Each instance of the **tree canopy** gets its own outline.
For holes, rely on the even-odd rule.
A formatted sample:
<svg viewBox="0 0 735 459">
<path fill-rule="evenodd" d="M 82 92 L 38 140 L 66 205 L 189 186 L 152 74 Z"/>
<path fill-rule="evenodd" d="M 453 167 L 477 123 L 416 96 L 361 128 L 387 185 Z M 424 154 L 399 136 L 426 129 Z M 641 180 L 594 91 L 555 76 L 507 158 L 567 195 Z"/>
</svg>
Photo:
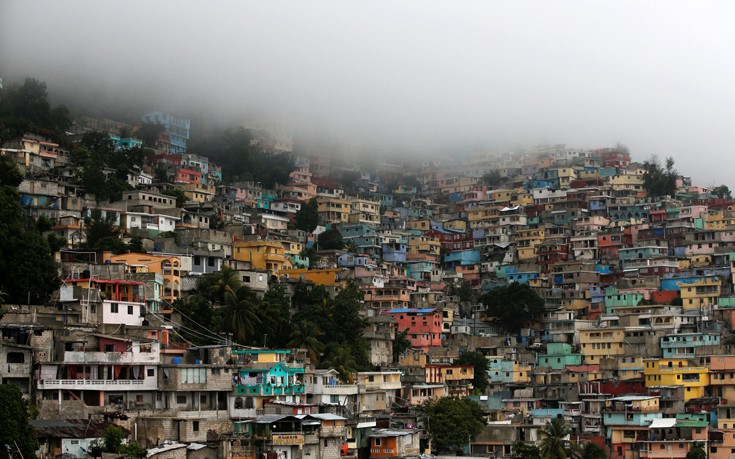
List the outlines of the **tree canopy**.
<svg viewBox="0 0 735 459">
<path fill-rule="evenodd" d="M 644 172 L 643 179 L 644 181 L 643 186 L 650 196 L 673 196 L 676 192 L 676 182 L 678 177 L 678 173 L 674 168 L 674 161 L 672 157 L 668 157 L 665 162 L 665 167 L 661 167 L 656 158 L 646 161 L 643 166 Z"/>
<path fill-rule="evenodd" d="M 482 178 L 482 183 L 490 187 L 497 187 L 503 183 L 503 178 L 498 170 L 490 170 L 486 171 Z"/>
<path fill-rule="evenodd" d="M 730 188 L 723 184 L 713 188 L 710 193 L 716 197 L 718 198 L 725 199 L 732 199 Z"/>
<path fill-rule="evenodd" d="M 487 307 L 487 314 L 499 322 L 510 332 L 517 332 L 530 320 L 544 312 L 544 300 L 532 289 L 527 285 L 514 282 L 507 286 L 497 287 L 492 289 L 481 298 L 482 302 Z"/>
<path fill-rule="evenodd" d="M 702 442 L 696 442 L 691 445 L 689 450 L 686 455 L 686 459 L 707 459 L 707 453 L 704 446 Z"/>
<path fill-rule="evenodd" d="M 344 248 L 344 242 L 343 238 L 341 234 L 338 230 L 334 229 L 330 229 L 319 234 L 318 239 L 319 249 L 324 250 L 338 250 Z"/>
<path fill-rule="evenodd" d="M 472 400 L 453 397 L 441 397 L 443 398 L 431 399 L 420 406 L 422 420 L 432 438 L 433 446 L 436 452 L 454 454 L 461 450 L 482 431 L 484 424 L 484 417 L 482 407 Z"/>
<path fill-rule="evenodd" d="M 124 150 L 116 151 L 113 143 L 107 133 L 99 132 L 91 132 L 84 135 L 78 147 L 73 150 L 71 156 L 72 163 L 76 168 L 74 180 L 90 193 L 94 193 L 97 200 L 104 201 L 112 201 L 121 199 L 123 191 L 133 188 L 127 180 L 129 174 L 141 169 L 148 150 L 137 147 Z"/>
<path fill-rule="evenodd" d="M 512 446 L 512 450 L 511 459 L 541 459 L 540 453 L 538 447 L 534 445 L 525 443 L 520 441 L 515 441 Z"/>
<path fill-rule="evenodd" d="M 539 445 L 539 449 L 542 459 L 566 459 L 571 456 L 571 444 L 568 438 L 572 431 L 571 427 L 567 424 L 563 418 L 558 417 L 553 419 L 544 426 L 539 433 L 540 440 Z"/>
<path fill-rule="evenodd" d="M 192 139 L 190 151 L 206 156 L 213 162 L 227 166 L 223 171 L 225 180 L 240 181 L 260 181 L 266 188 L 272 188 L 277 184 L 286 184 L 289 180 L 289 174 L 295 167 L 293 157 L 287 153 L 275 153 L 266 151 L 254 144 L 251 132 L 241 127 L 212 132 L 204 137 Z"/>
<path fill-rule="evenodd" d="M 313 198 L 305 203 L 302 203 L 300 210 L 296 213 L 295 220 L 295 228 L 310 233 L 318 226 L 318 206 L 316 198 Z"/>
<path fill-rule="evenodd" d="M 488 360 L 483 354 L 476 352 L 465 352 L 456 359 L 454 363 L 460 365 L 472 365 L 474 369 L 474 374 L 473 385 L 474 389 L 480 393 L 484 393 L 489 384 L 487 372 L 488 370 Z"/>
<path fill-rule="evenodd" d="M 8 156 L 0 156 L 0 290 L 6 294 L 8 303 L 44 303 L 59 284 L 58 267 L 53 258 L 48 240 L 42 236 L 39 228 L 43 229 L 43 224 L 38 225 L 26 215 L 20 203 L 20 196 L 17 187 L 23 179 L 17 166 Z"/>
<path fill-rule="evenodd" d="M 0 89 L 0 143 L 8 139 L 21 136 L 27 132 L 32 132 L 58 139 L 71 124 L 71 119 L 69 109 L 62 105 L 52 109 L 49 101 L 46 83 L 32 78 L 26 78 L 23 83 L 8 83 L 4 89 Z"/>
<path fill-rule="evenodd" d="M 33 458 L 38 445 L 36 433 L 29 423 L 28 407 L 26 402 L 22 399 L 22 395 L 18 387 L 14 384 L 1 384 L 0 389 L 0 423 L 0 459 L 10 459 Z"/>
</svg>

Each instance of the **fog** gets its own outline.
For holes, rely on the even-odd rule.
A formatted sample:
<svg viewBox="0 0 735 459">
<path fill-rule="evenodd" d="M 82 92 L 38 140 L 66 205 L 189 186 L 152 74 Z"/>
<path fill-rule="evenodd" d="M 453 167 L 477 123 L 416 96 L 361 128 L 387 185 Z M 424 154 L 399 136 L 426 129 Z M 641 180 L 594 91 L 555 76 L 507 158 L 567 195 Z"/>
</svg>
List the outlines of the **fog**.
<svg viewBox="0 0 735 459">
<path fill-rule="evenodd" d="M 225 126 L 253 117 L 266 117 L 290 125 L 298 132 L 421 154 L 450 153 L 554 143 L 591 148 L 626 143 L 637 160 L 673 155 L 677 168 L 703 186 L 722 183 L 733 187 L 735 104 L 735 2 L 618 1 L 602 2 L 574 1 L 444 1 L 222 1 L 4 1 L 0 3 L 0 76 L 11 79 L 29 75 L 46 81 L 55 100 L 91 106 L 117 103 L 122 111 L 164 109 Z"/>
</svg>

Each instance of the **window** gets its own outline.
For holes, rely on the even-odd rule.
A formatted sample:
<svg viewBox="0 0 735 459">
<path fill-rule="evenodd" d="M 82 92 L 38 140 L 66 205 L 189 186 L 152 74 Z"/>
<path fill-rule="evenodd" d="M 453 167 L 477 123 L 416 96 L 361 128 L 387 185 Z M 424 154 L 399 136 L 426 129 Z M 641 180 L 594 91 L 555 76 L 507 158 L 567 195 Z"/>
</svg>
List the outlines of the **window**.
<svg viewBox="0 0 735 459">
<path fill-rule="evenodd" d="M 181 384 L 206 384 L 206 368 L 180 368 L 181 374 Z"/>
<path fill-rule="evenodd" d="M 115 349 L 114 344 L 105 344 L 104 348 L 105 352 L 115 352 Z"/>
<path fill-rule="evenodd" d="M 127 308 L 127 314 L 129 315 L 133 315 L 133 307 L 132 305 L 128 305 Z"/>
<path fill-rule="evenodd" d="M 116 303 L 111 303 L 110 308 L 110 312 L 113 313 L 118 313 L 118 304 Z"/>
<path fill-rule="evenodd" d="M 193 421 L 192 425 L 192 429 L 194 432 L 198 432 L 199 430 L 199 421 Z"/>
<path fill-rule="evenodd" d="M 177 395 L 176 399 L 177 403 L 177 404 L 181 405 L 186 404 L 187 399 L 186 396 L 187 395 Z"/>
<path fill-rule="evenodd" d="M 381 438 L 375 438 L 375 446 L 381 446 Z"/>
<path fill-rule="evenodd" d="M 147 369 L 147 375 L 148 377 L 152 377 L 155 376 L 155 369 Z"/>
</svg>

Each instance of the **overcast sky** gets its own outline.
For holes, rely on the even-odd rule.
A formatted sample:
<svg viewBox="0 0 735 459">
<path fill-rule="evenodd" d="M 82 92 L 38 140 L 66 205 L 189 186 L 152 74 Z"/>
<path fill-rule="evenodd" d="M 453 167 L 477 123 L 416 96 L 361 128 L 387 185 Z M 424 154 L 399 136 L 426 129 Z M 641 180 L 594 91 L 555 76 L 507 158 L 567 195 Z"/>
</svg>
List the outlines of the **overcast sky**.
<svg viewBox="0 0 735 459">
<path fill-rule="evenodd" d="M 360 141 L 371 139 L 387 146 L 409 145 L 419 151 L 477 146 L 498 147 L 528 146 L 548 142 L 588 148 L 628 144 L 636 160 L 673 155 L 679 170 L 703 185 L 724 183 L 735 189 L 729 172 L 735 169 L 735 2 L 619 1 L 332 1 L 46 1 L 2 0 L 0 4 L 0 77 L 33 76 L 47 81 L 51 92 L 72 89 L 82 97 L 136 98 L 130 94 L 142 94 L 165 109 L 186 107 L 235 121 L 258 112 L 294 124 L 297 128 L 342 135 Z"/>
</svg>

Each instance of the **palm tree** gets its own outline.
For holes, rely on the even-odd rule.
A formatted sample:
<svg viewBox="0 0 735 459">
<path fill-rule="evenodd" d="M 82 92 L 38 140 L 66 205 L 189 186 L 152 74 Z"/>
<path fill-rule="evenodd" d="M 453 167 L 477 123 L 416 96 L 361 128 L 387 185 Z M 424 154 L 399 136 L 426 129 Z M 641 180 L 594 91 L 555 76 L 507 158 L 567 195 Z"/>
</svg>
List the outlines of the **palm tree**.
<svg viewBox="0 0 735 459">
<path fill-rule="evenodd" d="M 213 274 L 213 280 L 209 288 L 213 300 L 224 304 L 226 293 L 228 289 L 235 292 L 238 291 L 242 284 L 237 276 L 237 272 L 228 266 L 224 266 L 222 270 Z"/>
<path fill-rule="evenodd" d="M 242 286 L 235 291 L 226 285 L 224 296 L 223 328 L 232 333 L 235 341 L 242 344 L 249 338 L 253 337 L 255 333 L 255 328 L 260 322 L 257 312 L 259 300 L 255 294 L 248 286 Z"/>
<path fill-rule="evenodd" d="M 342 343 L 340 343 L 333 347 L 328 359 L 323 362 L 323 366 L 333 368 L 338 372 L 340 381 L 347 384 L 350 384 L 354 382 L 353 375 L 356 371 L 357 364 L 350 347 Z"/>
<path fill-rule="evenodd" d="M 568 437 L 571 433 L 571 428 L 560 416 L 547 423 L 540 432 L 540 439 L 539 448 L 542 459 L 566 459 L 570 456 L 568 448 L 569 444 Z"/>
<path fill-rule="evenodd" d="M 289 336 L 290 340 L 287 345 L 292 348 L 305 349 L 310 360 L 315 365 L 320 354 L 324 348 L 324 344 L 318 339 L 325 334 L 314 322 L 307 320 L 302 320 L 295 325 Z"/>
</svg>

